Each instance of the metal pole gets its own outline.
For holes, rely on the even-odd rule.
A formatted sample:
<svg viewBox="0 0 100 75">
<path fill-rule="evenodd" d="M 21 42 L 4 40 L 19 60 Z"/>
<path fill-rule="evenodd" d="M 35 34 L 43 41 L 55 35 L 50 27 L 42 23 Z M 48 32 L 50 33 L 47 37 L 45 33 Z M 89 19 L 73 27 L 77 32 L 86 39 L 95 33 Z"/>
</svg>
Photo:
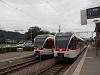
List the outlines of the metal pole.
<svg viewBox="0 0 100 75">
<path fill-rule="evenodd" d="M 32 27 L 31 29 L 31 42 L 32 40 Z M 32 51 L 32 48 L 30 44 L 30 51 Z"/>
<path fill-rule="evenodd" d="M 41 56 L 42 52 L 40 52 L 40 63 L 41 61 Z"/>
<path fill-rule="evenodd" d="M 93 38 L 93 31 L 92 33 L 92 40 Z"/>
<path fill-rule="evenodd" d="M 95 46 L 96 44 L 95 48 L 96 46 L 96 56 L 98 56 L 98 52 L 97 45 L 97 24 L 99 20 L 95 20 L 92 22 L 95 22 L 95 26 L 96 36 L 96 41 Z"/>
<path fill-rule="evenodd" d="M 98 56 L 98 52 L 97 45 L 97 23 L 95 21 L 96 29 L 96 56 Z"/>
<path fill-rule="evenodd" d="M 8 75 L 9 73 L 9 68 L 10 64 L 9 66 L 9 61 L 7 61 L 8 65 Z"/>
<path fill-rule="evenodd" d="M 59 26 L 59 33 L 60 31 L 60 24 Z"/>
<path fill-rule="evenodd" d="M 31 29 L 31 42 L 32 40 L 32 27 Z"/>
</svg>

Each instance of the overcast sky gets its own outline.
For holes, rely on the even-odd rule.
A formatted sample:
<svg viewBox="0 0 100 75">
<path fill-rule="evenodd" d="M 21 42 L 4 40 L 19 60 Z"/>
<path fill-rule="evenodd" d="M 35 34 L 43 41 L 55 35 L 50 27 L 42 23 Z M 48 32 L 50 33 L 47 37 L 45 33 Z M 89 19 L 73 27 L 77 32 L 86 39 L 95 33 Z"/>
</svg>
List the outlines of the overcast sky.
<svg viewBox="0 0 100 75">
<path fill-rule="evenodd" d="M 0 29 L 10 31 L 19 30 L 23 30 L 25 31 L 20 31 L 21 33 L 25 33 L 30 27 L 35 26 L 39 26 L 42 30 L 46 30 L 52 32 L 58 32 L 59 25 L 61 25 L 61 31 L 67 32 L 68 31 L 74 31 L 72 32 L 81 31 L 94 31 L 95 25 L 93 22 L 93 20 L 88 20 L 88 24 L 83 26 L 82 24 L 81 26 L 80 10 L 81 10 L 94 7 L 100 6 L 100 1 L 98 0 L 0 0 Z"/>
</svg>

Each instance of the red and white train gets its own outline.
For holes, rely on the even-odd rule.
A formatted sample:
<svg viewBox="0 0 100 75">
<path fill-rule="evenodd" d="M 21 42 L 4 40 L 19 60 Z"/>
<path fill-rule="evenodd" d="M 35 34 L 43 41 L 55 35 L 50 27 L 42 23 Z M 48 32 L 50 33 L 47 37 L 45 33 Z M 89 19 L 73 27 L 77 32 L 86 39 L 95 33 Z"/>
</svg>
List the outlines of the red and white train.
<svg viewBox="0 0 100 75">
<path fill-rule="evenodd" d="M 78 37 L 78 36 L 73 33 L 69 32 L 65 32 L 67 33 L 57 33 L 55 36 L 55 45 L 54 56 L 56 60 L 65 60 L 69 58 L 76 58 L 84 49 L 85 48 L 87 47 L 86 44 L 83 39 Z"/>
<path fill-rule="evenodd" d="M 42 55 L 43 56 L 48 55 L 46 56 L 50 55 L 54 55 L 54 35 L 48 34 L 43 34 L 41 35 L 37 35 L 34 40 L 34 47 L 35 45 L 34 54 L 37 55 Z"/>
</svg>

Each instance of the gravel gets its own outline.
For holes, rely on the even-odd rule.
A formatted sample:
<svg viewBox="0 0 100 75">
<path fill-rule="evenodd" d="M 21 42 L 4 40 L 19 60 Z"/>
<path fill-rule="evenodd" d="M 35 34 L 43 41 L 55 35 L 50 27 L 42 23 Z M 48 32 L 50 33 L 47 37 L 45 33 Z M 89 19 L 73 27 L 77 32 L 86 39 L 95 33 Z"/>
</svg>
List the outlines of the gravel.
<svg viewBox="0 0 100 75">
<path fill-rule="evenodd" d="M 8 74 L 6 75 L 34 75 L 40 71 L 48 67 L 49 66 L 50 66 L 56 63 L 57 62 L 53 59 L 55 58 L 51 59 L 39 62 L 40 63 L 33 64 L 24 68 L 18 70 Z"/>
</svg>

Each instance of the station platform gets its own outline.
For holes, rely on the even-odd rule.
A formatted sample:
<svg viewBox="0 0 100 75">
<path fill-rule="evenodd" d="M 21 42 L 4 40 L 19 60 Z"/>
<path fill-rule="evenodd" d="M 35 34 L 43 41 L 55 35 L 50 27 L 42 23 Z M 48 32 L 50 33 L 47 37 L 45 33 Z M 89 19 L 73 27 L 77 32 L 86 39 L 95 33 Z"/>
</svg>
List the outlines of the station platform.
<svg viewBox="0 0 100 75">
<path fill-rule="evenodd" d="M 14 52 L 2 53 L 0 55 L 0 61 L 10 60 L 14 59 L 21 58 L 29 56 L 34 55 L 34 52 L 32 51 L 25 51 L 21 52 Z"/>
<path fill-rule="evenodd" d="M 80 56 L 74 63 L 63 75 L 100 75 L 100 50 L 97 51 L 94 46 L 93 48 L 90 44 L 87 49 L 81 54 L 83 55 L 80 55 Z M 98 51 L 98 57 L 96 54 Z"/>
</svg>

